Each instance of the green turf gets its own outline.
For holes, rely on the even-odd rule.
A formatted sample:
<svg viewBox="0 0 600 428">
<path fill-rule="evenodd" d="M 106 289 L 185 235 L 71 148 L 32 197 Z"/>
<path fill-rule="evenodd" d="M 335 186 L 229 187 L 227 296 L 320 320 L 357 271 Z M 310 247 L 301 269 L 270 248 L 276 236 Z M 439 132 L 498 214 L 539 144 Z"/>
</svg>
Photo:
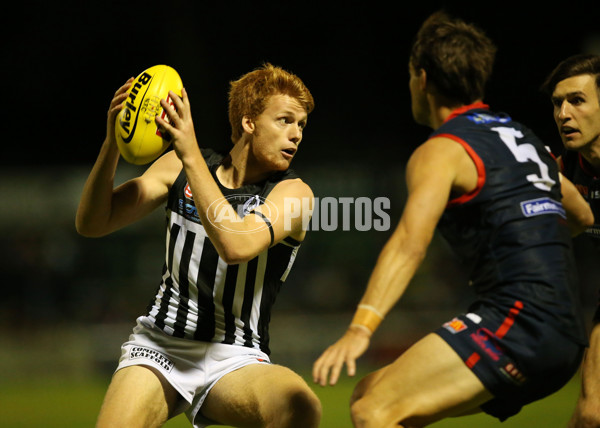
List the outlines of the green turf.
<svg viewBox="0 0 600 428">
<path fill-rule="evenodd" d="M 109 379 L 64 380 L 38 379 L 28 379 L 17 382 L 8 383 L 0 381 L 0 426 L 10 428 L 76 428 L 93 427 L 95 419 Z M 561 428 L 565 427 L 576 399 L 579 385 L 577 377 L 559 392 L 543 400 L 527 406 L 521 413 L 502 424 L 489 416 L 481 414 L 460 418 L 444 420 L 431 426 L 435 428 L 492 428 L 496 427 L 509 428 L 530 428 L 534 427 Z M 355 380 L 344 377 L 336 387 L 313 387 L 322 402 L 323 408 L 322 428 L 340 428 L 351 427 L 348 409 L 348 402 Z M 180 415 L 167 423 L 165 428 L 182 428 L 190 426 L 184 415 Z"/>
</svg>

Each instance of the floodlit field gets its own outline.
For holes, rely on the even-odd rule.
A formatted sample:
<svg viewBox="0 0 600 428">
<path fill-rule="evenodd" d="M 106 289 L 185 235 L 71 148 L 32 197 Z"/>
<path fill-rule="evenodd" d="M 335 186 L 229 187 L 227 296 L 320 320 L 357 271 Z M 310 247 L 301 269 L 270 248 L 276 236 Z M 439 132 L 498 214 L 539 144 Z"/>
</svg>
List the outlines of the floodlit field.
<svg viewBox="0 0 600 428">
<path fill-rule="evenodd" d="M 17 382 L 5 383 L 0 380 L 0 426 L 8 428 L 81 428 L 92 427 L 109 379 L 64 380 L 37 379 L 33 378 Z M 578 394 L 579 382 L 577 377 L 562 390 L 546 399 L 528 406 L 518 415 L 501 424 L 496 420 L 486 415 L 476 415 L 444 421 L 431 425 L 435 428 L 491 428 L 495 427 L 510 428 L 530 428 L 534 427 L 555 428 L 565 427 Z M 321 428 L 340 428 L 351 427 L 348 411 L 348 402 L 355 380 L 344 378 L 338 386 L 322 388 L 315 385 L 315 390 L 322 402 L 324 411 Z M 191 427 L 184 415 L 180 415 L 167 423 L 165 427 L 170 428 Z"/>
</svg>

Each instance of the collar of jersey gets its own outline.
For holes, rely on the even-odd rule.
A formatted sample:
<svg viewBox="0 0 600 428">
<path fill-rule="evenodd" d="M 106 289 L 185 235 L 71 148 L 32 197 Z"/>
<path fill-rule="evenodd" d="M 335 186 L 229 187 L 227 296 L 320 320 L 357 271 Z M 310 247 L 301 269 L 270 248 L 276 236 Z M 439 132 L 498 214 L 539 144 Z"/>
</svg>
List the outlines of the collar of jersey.
<svg viewBox="0 0 600 428">
<path fill-rule="evenodd" d="M 486 104 L 482 102 L 477 102 L 472 104 L 463 106 L 456 109 L 452 111 L 450 115 L 446 118 L 445 122 L 446 122 L 470 110 L 477 109 L 489 109 L 489 105 Z"/>
</svg>

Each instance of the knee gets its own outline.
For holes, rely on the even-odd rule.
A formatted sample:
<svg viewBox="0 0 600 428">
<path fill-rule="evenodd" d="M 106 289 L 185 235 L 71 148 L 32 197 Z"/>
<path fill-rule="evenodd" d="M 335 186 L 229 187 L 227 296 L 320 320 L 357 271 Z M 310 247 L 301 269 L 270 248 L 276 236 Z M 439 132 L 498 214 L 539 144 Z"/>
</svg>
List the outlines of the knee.
<svg viewBox="0 0 600 428">
<path fill-rule="evenodd" d="M 279 427 L 294 428 L 298 427 L 307 428 L 312 427 L 317 428 L 320 424 L 322 409 L 320 401 L 314 392 L 306 386 L 300 386 L 288 390 L 284 397 L 285 403 L 279 414 L 279 421 L 275 426 Z"/>
<path fill-rule="evenodd" d="M 355 427 L 360 428 L 372 428 L 388 426 L 392 424 L 383 406 L 371 399 L 364 397 L 359 398 L 353 397 L 353 401 L 351 403 L 351 418 Z"/>
<path fill-rule="evenodd" d="M 365 400 L 361 400 L 357 395 L 355 391 L 351 398 L 351 403 L 350 407 L 351 419 L 355 427 L 360 428 L 367 427 L 366 423 L 371 420 L 370 415 L 370 409 Z"/>
<path fill-rule="evenodd" d="M 373 386 L 377 384 L 377 381 L 385 375 L 385 367 L 377 371 L 366 376 L 359 381 L 355 387 L 351 396 L 350 403 L 351 405 L 356 401 L 367 395 L 371 392 Z"/>
<path fill-rule="evenodd" d="M 358 382 L 353 391 L 350 400 L 350 405 L 352 409 L 353 404 L 364 396 L 366 392 L 367 388 L 367 384 L 368 384 L 365 377 Z"/>
<path fill-rule="evenodd" d="M 351 417 L 354 425 L 361 428 L 386 426 L 385 410 L 381 400 L 377 400 L 373 399 L 370 393 L 369 387 L 372 383 L 368 375 L 356 384 L 350 399 L 350 405 Z"/>
<path fill-rule="evenodd" d="M 351 416 L 354 426 L 358 428 L 378 428 L 396 426 L 394 427 L 415 428 L 425 426 L 420 418 L 414 417 L 414 408 L 413 403 L 404 403 L 407 405 L 401 405 L 402 403 L 395 402 L 391 405 L 377 398 L 365 393 L 365 395 L 351 402 Z"/>
</svg>

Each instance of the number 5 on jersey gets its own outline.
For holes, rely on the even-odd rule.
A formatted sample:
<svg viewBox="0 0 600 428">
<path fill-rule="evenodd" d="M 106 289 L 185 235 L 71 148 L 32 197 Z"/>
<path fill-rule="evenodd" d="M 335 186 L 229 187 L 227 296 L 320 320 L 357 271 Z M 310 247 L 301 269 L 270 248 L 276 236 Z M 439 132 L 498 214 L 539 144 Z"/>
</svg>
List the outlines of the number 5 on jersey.
<svg viewBox="0 0 600 428">
<path fill-rule="evenodd" d="M 556 182 L 549 175 L 549 171 L 548 166 L 541 159 L 535 147 L 529 143 L 521 144 L 517 144 L 517 138 L 524 138 L 522 132 L 513 128 L 505 127 L 496 127 L 491 129 L 497 132 L 502 140 L 515 157 L 518 162 L 525 163 L 529 161 L 534 162 L 539 166 L 540 175 L 530 174 L 526 176 L 527 180 L 532 183 L 535 187 L 545 191 L 550 191 L 552 187 Z"/>
</svg>

